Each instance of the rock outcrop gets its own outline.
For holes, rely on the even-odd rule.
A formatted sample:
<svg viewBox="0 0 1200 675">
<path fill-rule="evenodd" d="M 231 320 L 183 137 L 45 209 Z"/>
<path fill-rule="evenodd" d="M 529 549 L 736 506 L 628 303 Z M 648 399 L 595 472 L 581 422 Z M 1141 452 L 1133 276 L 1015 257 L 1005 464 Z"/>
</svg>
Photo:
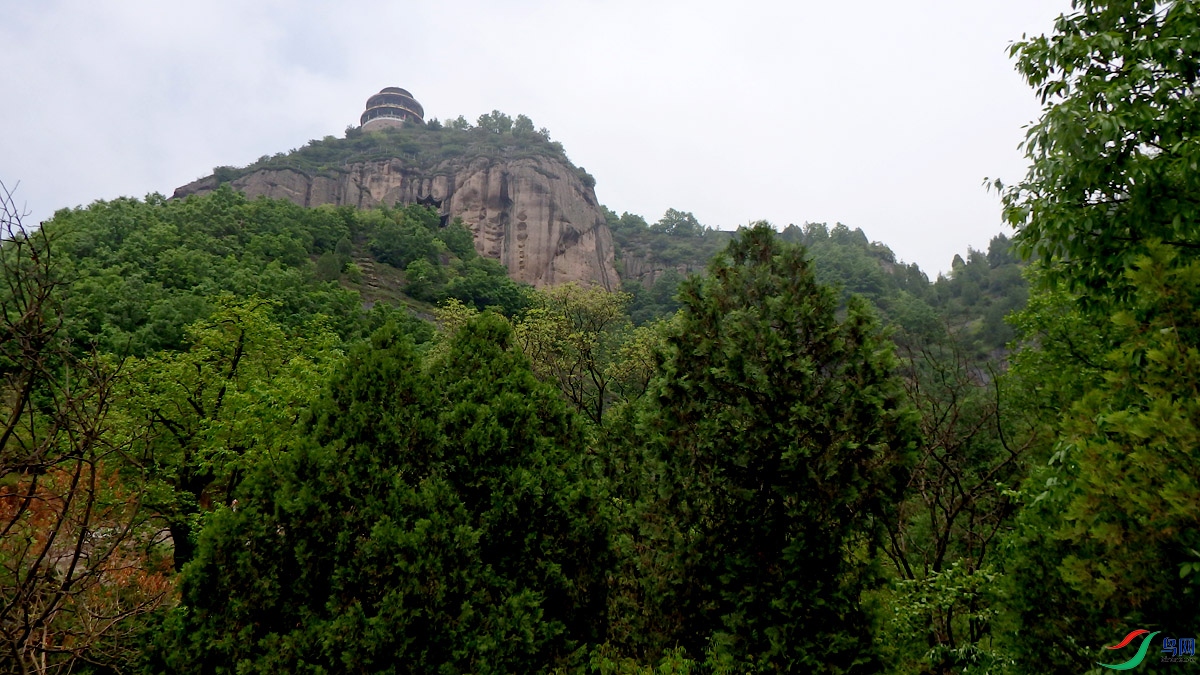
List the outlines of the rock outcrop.
<svg viewBox="0 0 1200 675">
<path fill-rule="evenodd" d="M 417 168 L 396 159 L 351 164 L 338 171 L 312 175 L 295 169 L 262 169 L 231 181 L 231 186 L 251 197 L 264 196 L 285 199 L 307 207 L 329 204 L 367 208 L 381 204 L 412 203 L 422 199 L 440 200 L 442 214 L 461 218 L 474 234 L 477 252 L 505 263 L 512 278 L 538 287 L 573 282 L 599 285 L 611 290 L 619 288 L 611 236 L 592 188 L 586 187 L 573 168 L 551 157 L 500 159 L 480 157 L 467 161 L 445 161 L 431 168 Z M 175 198 L 214 191 L 219 184 L 214 175 L 176 189 Z"/>
<path fill-rule="evenodd" d="M 647 288 L 651 286 L 668 271 L 675 271 L 682 277 L 686 277 L 692 274 L 701 273 L 705 270 L 705 264 L 683 262 L 672 264 L 661 261 L 649 256 L 625 251 L 621 257 L 620 274 L 625 280 L 635 280 Z"/>
</svg>

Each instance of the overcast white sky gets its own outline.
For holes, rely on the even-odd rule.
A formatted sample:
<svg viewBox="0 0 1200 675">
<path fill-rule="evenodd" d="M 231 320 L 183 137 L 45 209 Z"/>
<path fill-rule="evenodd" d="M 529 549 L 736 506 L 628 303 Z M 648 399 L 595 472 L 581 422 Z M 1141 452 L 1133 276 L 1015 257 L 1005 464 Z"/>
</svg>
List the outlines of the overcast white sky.
<svg viewBox="0 0 1200 675">
<path fill-rule="evenodd" d="M 117 197 L 165 193 L 227 164 L 242 165 L 355 125 L 367 97 L 387 85 L 409 89 L 431 117 L 471 119 L 494 109 L 529 116 L 597 179 L 596 194 L 607 207 L 657 220 L 668 207 L 693 212 L 703 224 L 729 229 L 762 218 L 777 224 L 843 221 L 934 275 L 968 247 L 982 248 L 1001 230 L 998 198 L 982 188 L 984 177 L 1018 180 L 1027 166 L 1017 147 L 1025 125 L 1039 117 L 1039 104 L 1010 64 L 1006 47 L 1023 34 L 1048 33 L 1069 0 L 861 0 L 857 2 L 660 0 L 261 1 L 217 0 L 202 3 L 42 0 L 0 0 L 0 56 L 7 99 L 0 107 L 0 178 L 39 222 L 58 209 Z"/>
</svg>

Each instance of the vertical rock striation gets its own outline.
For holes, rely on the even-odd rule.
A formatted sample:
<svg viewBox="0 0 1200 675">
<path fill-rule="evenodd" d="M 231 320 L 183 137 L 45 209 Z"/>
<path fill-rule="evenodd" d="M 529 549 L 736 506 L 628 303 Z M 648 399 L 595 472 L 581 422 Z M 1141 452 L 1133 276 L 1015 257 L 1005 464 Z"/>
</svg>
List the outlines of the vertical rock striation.
<svg viewBox="0 0 1200 675">
<path fill-rule="evenodd" d="M 251 198 L 261 196 L 288 200 L 307 207 L 329 204 L 368 208 L 381 204 L 408 204 L 427 197 L 441 201 L 443 214 L 460 218 L 473 231 L 477 252 L 505 263 L 512 278 L 538 287 L 573 282 L 599 285 L 611 291 L 619 287 L 611 236 L 592 189 L 585 185 L 572 167 L 548 156 L 504 159 L 479 157 L 469 160 L 446 160 L 428 169 L 413 167 L 398 159 L 363 162 L 315 175 L 292 169 L 262 169 L 231 181 L 230 186 Z M 217 177 L 210 176 L 176 189 L 174 198 L 210 192 L 218 187 Z"/>
</svg>

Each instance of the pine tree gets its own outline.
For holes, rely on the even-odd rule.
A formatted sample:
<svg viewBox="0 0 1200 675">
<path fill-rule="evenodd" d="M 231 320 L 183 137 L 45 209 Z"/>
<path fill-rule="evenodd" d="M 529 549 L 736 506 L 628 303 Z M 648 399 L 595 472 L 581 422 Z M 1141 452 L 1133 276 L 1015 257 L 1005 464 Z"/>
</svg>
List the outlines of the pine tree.
<svg viewBox="0 0 1200 675">
<path fill-rule="evenodd" d="M 662 452 L 660 496 L 681 519 L 672 556 L 684 561 L 681 587 L 663 610 L 685 615 L 683 640 L 694 654 L 706 649 L 713 665 L 763 672 L 868 672 L 877 668 L 859 595 L 872 581 L 872 568 L 867 561 L 881 515 L 896 501 L 914 444 L 912 416 L 902 404 L 890 350 L 864 303 L 853 298 L 840 320 L 836 293 L 816 282 L 802 247 L 781 243 L 766 223 L 745 230 L 710 266 L 707 277 L 685 282 L 680 295 L 683 306 L 668 345 L 651 424 Z"/>
</svg>

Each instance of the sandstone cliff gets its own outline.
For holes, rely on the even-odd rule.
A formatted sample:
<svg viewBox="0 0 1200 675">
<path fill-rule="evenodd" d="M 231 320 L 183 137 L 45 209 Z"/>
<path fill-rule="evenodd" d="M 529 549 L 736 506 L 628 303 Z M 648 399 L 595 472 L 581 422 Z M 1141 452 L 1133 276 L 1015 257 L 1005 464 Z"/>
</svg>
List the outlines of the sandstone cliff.
<svg viewBox="0 0 1200 675">
<path fill-rule="evenodd" d="M 367 208 L 380 204 L 412 203 L 422 199 L 440 200 L 442 214 L 460 218 L 473 232 L 478 253 L 504 262 L 512 278 L 538 287 L 573 282 L 596 284 L 610 290 L 619 288 L 611 236 L 595 196 L 571 167 L 552 157 L 501 159 L 478 157 L 469 161 L 448 160 L 427 168 L 412 166 L 397 158 L 351 164 L 339 170 L 311 174 L 297 169 L 265 168 L 233 179 L 231 186 L 253 198 L 259 196 L 286 199 L 307 207 L 329 204 Z M 210 192 L 218 186 L 217 176 L 210 176 L 176 189 L 175 198 Z"/>
<path fill-rule="evenodd" d="M 701 273 L 705 270 L 706 262 L 702 261 L 669 263 L 657 259 L 652 256 L 626 250 L 622 254 L 619 265 L 621 277 L 627 280 L 634 280 L 649 288 L 668 271 L 674 271 L 681 277 L 686 277 L 692 274 Z"/>
</svg>

